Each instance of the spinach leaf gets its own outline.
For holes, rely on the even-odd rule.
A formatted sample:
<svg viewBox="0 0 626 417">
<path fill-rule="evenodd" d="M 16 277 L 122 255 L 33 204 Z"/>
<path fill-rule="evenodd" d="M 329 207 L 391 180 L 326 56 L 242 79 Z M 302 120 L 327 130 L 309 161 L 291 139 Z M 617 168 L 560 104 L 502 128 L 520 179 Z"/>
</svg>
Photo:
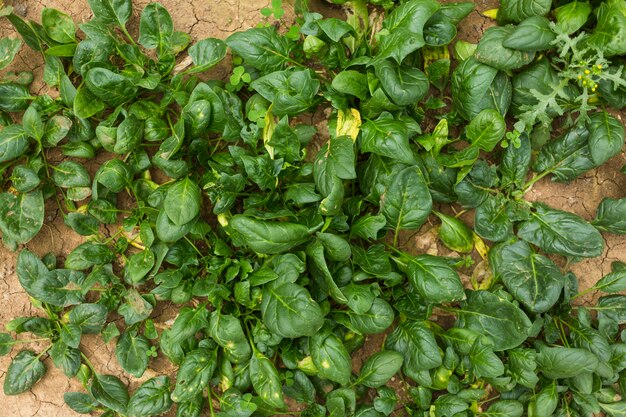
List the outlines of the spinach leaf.
<svg viewBox="0 0 626 417">
<path fill-rule="evenodd" d="M 500 278 L 512 295 L 534 313 L 542 313 L 549 310 L 559 299 L 565 280 L 558 267 L 549 259 L 543 256 L 533 253 L 527 242 L 520 241 L 509 243 L 502 243 L 492 248 L 489 254 L 490 263 L 494 271 L 494 275 Z"/>
<path fill-rule="evenodd" d="M 459 312 L 459 327 L 475 331 L 489 338 L 493 343 L 494 351 L 505 351 L 519 346 L 528 338 L 530 329 L 532 324 L 524 312 L 512 303 L 499 297 L 495 294 L 485 291 L 467 291 L 467 299 L 463 304 L 463 308 Z"/>
<path fill-rule="evenodd" d="M 535 211 L 531 213 L 530 219 L 523 222 L 519 225 L 517 234 L 520 238 L 538 246 L 548 253 L 555 253 L 567 256 L 594 257 L 600 255 L 604 249 L 604 240 L 596 229 L 577 215 L 559 210 L 552 209 L 542 204 L 534 204 Z"/>
<path fill-rule="evenodd" d="M 429 255 L 421 255 L 411 259 L 408 265 L 407 272 L 411 284 L 425 301 L 436 304 L 448 303 L 465 299 L 465 295 L 461 281 L 457 273 L 442 258 Z"/>
<path fill-rule="evenodd" d="M 304 288 L 296 284 L 290 283 L 285 283 L 275 287 L 270 285 L 266 286 L 263 292 L 261 308 L 264 324 L 273 332 L 283 337 L 290 338 L 295 338 L 303 336 L 312 336 L 320 329 L 324 322 L 322 312 L 317 303 L 311 299 L 308 291 Z"/>
</svg>

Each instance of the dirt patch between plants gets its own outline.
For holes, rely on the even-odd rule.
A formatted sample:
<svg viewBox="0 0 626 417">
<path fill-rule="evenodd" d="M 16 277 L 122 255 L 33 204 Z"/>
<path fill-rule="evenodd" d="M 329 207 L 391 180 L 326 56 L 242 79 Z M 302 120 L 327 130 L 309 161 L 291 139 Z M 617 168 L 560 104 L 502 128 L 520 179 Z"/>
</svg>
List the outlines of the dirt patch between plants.
<svg viewBox="0 0 626 417">
<path fill-rule="evenodd" d="M 194 40 L 210 37 L 224 38 L 233 32 L 253 27 L 264 19 L 259 12 L 261 8 L 268 6 L 268 0 L 160 0 L 172 15 L 177 30 L 189 33 Z M 544 202 L 555 208 L 571 211 L 589 220 L 593 218 L 597 206 L 603 197 L 626 197 L 626 176 L 618 172 L 626 162 L 626 153 L 622 153 L 601 167 L 568 184 L 553 183 L 547 179 L 537 183 L 527 195 L 528 200 Z M 77 415 L 64 404 L 63 392 L 83 389 L 75 379 L 69 379 L 47 359 L 45 363 L 49 370 L 45 377 L 31 391 L 15 397 L 7 397 L 0 391 L 0 416 L 39 417 L 68 417 Z M 37 314 L 19 283 L 15 272 L 16 254 L 0 245 L 0 328 L 15 317 Z M 175 368 L 166 360 L 159 358 L 152 360 L 144 376 L 138 380 L 122 372 L 114 356 L 114 341 L 106 345 L 99 336 L 84 337 L 81 348 L 99 372 L 117 375 L 133 389 L 142 382 L 158 374 L 175 374 Z M 26 247 L 40 256 L 52 251 L 61 259 L 83 240 L 63 224 L 63 219 L 55 205 L 46 207 L 45 223 L 41 233 Z M 582 261 L 570 266 L 578 277 L 581 290 L 588 288 L 609 271 L 613 260 L 626 261 L 626 237 L 605 234 L 606 247 L 602 257 Z M 91 13 L 86 0 L 27 0 L 10 2 L 18 13 L 27 18 L 39 21 L 43 7 L 57 8 L 71 15 L 74 20 L 80 23 L 90 18 Z M 459 39 L 476 42 L 484 31 L 495 23 L 480 13 L 498 6 L 495 0 L 476 0 L 476 10 L 459 26 Z M 42 83 L 43 63 L 40 56 L 25 46 L 10 70 L 29 70 L 34 72 L 35 82 L 32 87 L 32 92 L 56 94 Z M 404 234 L 401 240 L 412 253 L 436 252 L 442 250 L 434 234 L 423 230 L 419 234 Z M 358 369 L 365 358 L 379 350 L 384 340 L 384 335 L 370 337 L 354 357 L 354 368 Z M 176 307 L 165 304 L 156 310 L 154 320 L 158 323 L 167 323 L 176 317 Z M 134 17 L 128 26 L 132 34 L 137 30 L 139 11 L 149 2 L 145 0 L 134 0 Z M 1 20 L 0 25 L 0 36 L 16 36 L 8 22 Z M 211 71 L 211 77 L 226 78 L 229 73 L 227 66 L 223 65 Z M 399 398 L 406 398 L 404 382 L 396 379 L 389 384 L 397 389 Z M 0 381 L 4 377 L 11 358 L 0 357 Z M 316 10 L 322 8 L 335 17 L 341 14 L 340 8 L 317 5 Z M 583 302 L 596 298 L 596 294 L 590 294 Z M 34 344 L 35 351 L 43 348 Z M 324 117 L 313 117 L 313 122 Z M 323 121 L 318 127 L 326 126 Z"/>
</svg>

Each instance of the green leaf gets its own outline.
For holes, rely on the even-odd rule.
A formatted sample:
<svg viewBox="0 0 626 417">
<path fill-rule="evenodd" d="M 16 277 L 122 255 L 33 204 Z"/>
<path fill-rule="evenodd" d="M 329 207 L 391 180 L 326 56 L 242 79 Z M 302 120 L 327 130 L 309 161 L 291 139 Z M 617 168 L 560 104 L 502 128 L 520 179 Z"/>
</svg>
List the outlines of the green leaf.
<svg viewBox="0 0 626 417">
<path fill-rule="evenodd" d="M 493 109 L 484 109 L 472 120 L 466 128 L 466 137 L 472 145 L 486 152 L 491 152 L 503 137 L 506 130 L 506 125 L 504 119 L 500 113 Z"/>
<path fill-rule="evenodd" d="M 225 41 L 228 46 L 249 65 L 265 73 L 281 70 L 290 61 L 291 43 L 287 38 L 279 35 L 274 27 L 269 27 L 248 29 L 242 32 L 237 32 L 229 36 Z"/>
<path fill-rule="evenodd" d="M 495 351 L 502 351 L 511 349 L 520 345 L 528 338 L 532 323 L 523 311 L 510 302 L 486 291 L 467 291 L 467 299 L 459 312 L 459 327 L 475 331 L 491 339 Z"/>
<path fill-rule="evenodd" d="M 44 201 L 41 189 L 28 193 L 22 193 L 17 196 L 9 193 L 0 193 L 0 231 L 2 231 L 3 239 L 12 241 L 18 244 L 26 243 L 36 236 L 43 224 L 44 216 Z"/>
<path fill-rule="evenodd" d="M 118 154 L 125 154 L 131 152 L 141 145 L 144 131 L 144 124 L 137 117 L 130 113 L 118 126 L 116 132 L 116 141 L 112 151 Z"/>
<path fill-rule="evenodd" d="M 29 143 L 27 135 L 22 126 L 15 124 L 14 125 L 10 125 L 0 130 L 0 163 L 2 163 L 13 160 L 21 156 L 27 151 Z"/>
<path fill-rule="evenodd" d="M 43 27 L 32 21 L 26 21 L 14 13 L 12 13 L 12 8 L 3 7 L 1 15 L 6 17 L 8 19 L 27 45 L 35 51 L 43 52 L 42 41 L 40 37 L 43 31 Z"/>
<path fill-rule="evenodd" d="M 64 374 L 69 377 L 76 376 L 81 365 L 81 357 L 80 350 L 75 347 L 68 346 L 64 342 L 59 340 L 53 344 L 49 352 L 55 366 L 63 370 Z"/>
<path fill-rule="evenodd" d="M 52 40 L 62 44 L 72 43 L 76 41 L 75 33 L 76 29 L 73 19 L 68 15 L 52 8 L 44 8 L 42 11 L 42 24 L 46 33 Z"/>
<path fill-rule="evenodd" d="M 268 101 L 272 102 L 272 113 L 278 116 L 282 116 L 287 115 L 292 116 L 306 111 L 313 106 L 320 86 L 320 82 L 314 75 L 311 70 L 304 69 L 302 70 L 289 70 L 273 72 L 259 78 L 251 82 L 250 86 Z"/>
<path fill-rule="evenodd" d="M 442 354 L 433 334 L 426 324 L 426 322 L 421 322 L 412 320 L 408 320 L 397 326 L 388 337 L 385 344 L 386 349 L 394 350 L 404 355 L 404 362 L 402 366 L 403 373 L 413 379 L 417 379 L 422 371 L 433 369 L 439 367 L 442 363 Z"/>
<path fill-rule="evenodd" d="M 130 184 L 133 175 L 128 165 L 119 159 L 110 159 L 101 165 L 94 177 L 94 184 L 97 183 L 101 184 L 112 192 L 117 193 L 121 191 Z"/>
<path fill-rule="evenodd" d="M 239 319 L 231 315 L 227 315 L 220 314 L 217 310 L 212 313 L 209 328 L 209 334 L 214 341 L 223 348 L 227 359 L 234 363 L 243 363 L 249 360 L 252 352 L 247 338 L 243 330 Z"/>
<path fill-rule="evenodd" d="M 329 331 L 319 332 L 312 336 L 310 348 L 313 361 L 319 372 L 320 377 L 325 378 L 343 385 L 347 385 L 350 379 L 352 368 L 350 355 L 342 342 L 336 335 Z"/>
<path fill-rule="evenodd" d="M 522 417 L 524 413 L 524 407 L 522 403 L 518 401 L 514 400 L 498 400 L 492 403 L 491 403 L 487 411 L 480 414 L 481 416 L 490 417 Z"/>
<path fill-rule="evenodd" d="M 475 378 L 496 378 L 504 374 L 505 370 L 504 364 L 501 360 L 493 351 L 493 346 L 491 346 L 487 343 L 482 343 L 481 338 L 477 338 L 474 343 L 469 353 L 469 361 L 471 365 Z"/>
<path fill-rule="evenodd" d="M 193 220 L 200 213 L 201 197 L 201 191 L 198 185 L 188 177 L 176 182 L 168 188 L 164 203 L 164 208 L 169 218 L 175 225 L 180 226 Z"/>
<path fill-rule="evenodd" d="M 441 223 L 437 231 L 439 237 L 446 247 L 454 251 L 461 253 L 470 253 L 474 248 L 473 234 L 470 228 L 461 220 L 456 217 L 446 215 L 442 213 L 434 212 L 441 221 Z"/>
<path fill-rule="evenodd" d="M 319 282 L 322 289 L 330 294 L 335 301 L 341 304 L 347 304 L 347 297 L 342 293 L 329 270 L 324 254 L 324 247 L 319 240 L 314 240 L 306 249 L 307 259 L 311 276 Z"/>
<path fill-rule="evenodd" d="M 601 165 L 614 156 L 620 153 L 624 145 L 624 127 L 622 123 L 604 110 L 603 111 L 594 113 L 589 116 L 590 121 L 588 125 L 589 133 L 589 146 L 592 158 L 596 166 Z"/>
<path fill-rule="evenodd" d="M 587 21 L 592 11 L 592 7 L 588 2 L 575 0 L 554 9 L 554 13 L 556 18 L 556 24 L 559 29 L 567 34 L 571 34 L 579 30 Z"/>
<path fill-rule="evenodd" d="M 531 219 L 520 223 L 517 234 L 520 238 L 538 246 L 548 253 L 556 253 L 566 256 L 595 257 L 601 255 L 604 249 L 604 241 L 600 233 L 586 221 L 574 214 L 550 208 L 538 203 L 534 205 L 536 211 L 531 213 Z"/>
<path fill-rule="evenodd" d="M 336 75 L 331 82 L 331 87 L 341 93 L 354 96 L 360 99 L 365 99 L 369 91 L 367 84 L 367 79 L 366 75 L 358 71 L 352 70 L 345 70 Z"/>
<path fill-rule="evenodd" d="M 310 231 L 306 226 L 294 223 L 258 220 L 253 218 L 242 215 L 234 215 L 230 221 L 230 225 L 235 231 L 241 235 L 244 241 L 245 245 L 255 252 L 266 254 L 276 254 L 285 252 L 302 243 L 309 237 Z"/>
<path fill-rule="evenodd" d="M 430 213 L 432 208 L 432 199 L 425 180 L 423 174 L 417 166 L 411 166 L 403 169 L 393 174 L 389 179 L 389 185 L 381 197 L 381 211 L 386 217 L 388 224 L 391 229 L 396 231 L 405 229 L 410 230 L 415 230 L 420 228 Z"/>
<path fill-rule="evenodd" d="M 473 55 L 461 63 L 453 73 L 451 82 L 452 96 L 455 106 L 464 119 L 471 120 L 484 109 L 490 108 L 499 111 L 502 115 L 506 114 L 511 101 L 512 91 L 510 80 L 506 75 L 495 68 L 479 62 Z"/>
<path fill-rule="evenodd" d="M 85 84 L 91 93 L 101 100 L 108 104 L 112 107 L 116 107 L 130 100 L 136 95 L 138 88 L 136 84 L 129 78 L 124 75 L 116 73 L 108 69 L 97 67 L 89 70 L 85 76 Z M 80 88 L 74 104 L 76 110 L 77 104 L 81 90 Z"/>
<path fill-rule="evenodd" d="M 78 392 L 65 392 L 63 397 L 66 404 L 74 411 L 81 414 L 88 414 L 94 412 L 97 408 L 99 404 L 92 396 L 86 393 Z"/>
<path fill-rule="evenodd" d="M 428 0 L 411 0 L 395 8 L 384 20 L 376 55 L 370 64 L 375 65 L 388 58 L 392 58 L 400 65 L 406 56 L 425 45 L 423 34 L 423 30 L 424 26 L 428 20 L 440 7 L 436 1 Z"/>
<path fill-rule="evenodd" d="M 386 301 L 381 298 L 375 298 L 369 310 L 365 314 L 360 314 L 353 312 L 348 312 L 349 327 L 362 334 L 378 334 L 383 332 L 389 328 L 393 322 L 395 317 L 393 309 Z"/>
<path fill-rule="evenodd" d="M 383 351 L 375 353 L 366 360 L 362 367 L 358 378 L 355 384 L 361 384 L 371 388 L 377 388 L 387 383 L 391 377 L 399 371 L 402 365 L 404 358 L 402 354 L 394 351 Z"/>
<path fill-rule="evenodd" d="M 520 68 L 532 62 L 534 56 L 534 52 L 530 52 L 522 51 L 505 47 L 503 43 L 513 35 L 516 28 L 515 27 L 492 27 L 486 30 L 480 40 L 473 56 L 479 61 L 502 71 L 508 71 Z"/>
<path fill-rule="evenodd" d="M 100 333 L 108 315 L 108 311 L 105 305 L 93 303 L 86 303 L 75 306 L 69 313 L 69 322 L 80 327 L 82 333 L 89 334 L 96 334 Z"/>
<path fill-rule="evenodd" d="M 93 12 L 96 19 L 105 24 L 114 24 L 124 28 L 132 13 L 132 0 L 88 0 L 89 5 Z"/>
<path fill-rule="evenodd" d="M 500 186 L 503 188 L 513 188 L 520 189 L 524 186 L 531 160 L 531 145 L 530 140 L 527 134 L 523 133 L 520 137 L 520 147 L 508 146 L 505 151 L 499 168 L 501 175 Z"/>
<path fill-rule="evenodd" d="M 214 38 L 207 38 L 197 42 L 189 48 L 188 52 L 195 66 L 186 72 L 191 74 L 203 72 L 211 68 L 220 62 L 225 58 L 227 51 L 226 45 L 222 40 Z"/>
<path fill-rule="evenodd" d="M 606 293 L 618 293 L 626 290 L 626 269 L 615 269 L 614 267 L 614 271 L 606 275 L 599 280 L 593 287 L 597 289 Z"/>
<path fill-rule="evenodd" d="M 74 99 L 73 106 L 73 110 L 75 115 L 80 118 L 86 119 L 91 117 L 105 109 L 105 103 L 97 97 L 87 88 L 83 87 L 79 88 Z"/>
<path fill-rule="evenodd" d="M 136 331 L 128 330 L 120 336 L 117 342 L 115 354 L 118 361 L 125 371 L 137 377 L 141 377 L 147 368 L 148 361 L 148 357 L 147 353 L 150 347 L 150 343 L 146 337 L 142 335 L 137 335 Z"/>
<path fill-rule="evenodd" d="M 532 169 L 537 172 L 550 171 L 555 177 L 557 181 L 569 181 L 592 168 L 595 167 L 588 144 L 589 133 L 585 126 L 571 129 L 562 136 L 556 139 L 551 141 L 543 147 L 534 162 Z"/>
<path fill-rule="evenodd" d="M 11 362 L 5 375 L 4 386 L 4 395 L 15 395 L 20 394 L 28 390 L 38 381 L 43 377 L 46 371 L 46 367 L 32 351 L 23 350 L 19 352 Z"/>
<path fill-rule="evenodd" d="M 0 332 L 0 356 L 4 356 L 10 353 L 15 342 L 9 333 L 6 333 Z"/>
<path fill-rule="evenodd" d="M 264 324 L 274 333 L 287 338 L 295 338 L 303 336 L 313 336 L 320 329 L 324 322 L 322 311 L 316 302 L 312 300 L 308 291 L 304 288 L 296 284 L 290 283 L 285 283 L 275 287 L 268 285 L 264 286 L 261 309 Z"/>
<path fill-rule="evenodd" d="M 255 352 L 250 361 L 250 379 L 254 389 L 263 401 L 274 408 L 281 409 L 286 407 L 283 395 L 282 387 L 278 372 L 272 362 L 259 351 Z"/>
<path fill-rule="evenodd" d="M 489 262 L 493 267 L 494 275 L 499 277 L 512 295 L 534 313 L 542 313 L 547 311 L 559 300 L 565 279 L 559 268 L 549 259 L 533 252 L 528 244 L 522 240 L 511 243 L 503 243 L 496 246 L 489 252 Z"/>
<path fill-rule="evenodd" d="M 598 229 L 612 233 L 619 234 L 626 234 L 626 198 L 618 199 L 604 198 L 598 207 L 596 216 L 592 223 Z"/>
<path fill-rule="evenodd" d="M 514 22 L 518 23 L 532 16 L 544 16 L 549 12 L 552 4 L 552 0 L 501 0 L 497 17 L 499 23 Z"/>
<path fill-rule="evenodd" d="M 127 410 L 130 415 L 137 417 L 148 417 L 160 415 L 164 413 L 171 408 L 172 402 L 169 391 L 170 385 L 169 377 L 165 376 L 157 376 L 146 381 L 137 389 L 130 399 Z"/>
<path fill-rule="evenodd" d="M 409 106 L 421 100 L 427 93 L 429 86 L 429 82 L 427 76 L 420 70 L 411 66 L 399 66 L 388 59 L 383 61 L 375 66 L 375 72 L 376 76 L 380 81 L 384 91 L 394 103 L 400 106 Z"/>
<path fill-rule="evenodd" d="M 18 191 L 22 193 L 30 192 L 39 185 L 41 181 L 37 173 L 32 169 L 24 165 L 18 165 L 13 168 L 11 175 L 11 180 L 14 188 Z"/>
<path fill-rule="evenodd" d="M 146 249 L 142 251 L 134 254 L 128 259 L 125 270 L 125 277 L 126 281 L 134 285 L 138 284 L 145 280 L 147 274 L 151 271 L 155 264 L 155 255 L 153 251 L 149 249 Z"/>
<path fill-rule="evenodd" d="M 158 3 L 149 3 L 142 12 L 140 20 L 139 35 L 138 42 L 147 49 L 158 49 L 159 57 L 171 47 L 171 41 L 174 31 L 174 27 L 172 19 L 169 13 L 165 7 Z"/>
<path fill-rule="evenodd" d="M 351 231 L 349 232 L 362 239 L 377 239 L 379 231 L 386 225 L 386 220 L 384 216 L 380 214 L 378 215 L 372 215 L 368 213 L 362 217 L 356 220 L 352 225 Z"/>
<path fill-rule="evenodd" d="M 129 399 L 129 395 L 125 384 L 118 378 L 112 375 L 102 375 L 96 374 L 89 389 L 94 398 L 101 404 L 122 415 L 126 414 L 126 410 Z"/>
<path fill-rule="evenodd" d="M 533 16 L 526 19 L 519 24 L 502 43 L 504 47 L 527 52 L 536 52 L 550 49 L 551 43 L 555 40 L 556 35 L 552 30 L 550 26 L 550 22 L 547 18 L 540 16 Z"/>
<path fill-rule="evenodd" d="M 91 186 L 91 179 L 87 170 L 84 165 L 73 161 L 62 161 L 60 164 L 53 168 L 52 178 L 55 184 L 59 187 L 65 188 L 78 187 L 87 187 Z"/>
<path fill-rule="evenodd" d="M 171 395 L 173 401 L 179 403 L 187 402 L 192 400 L 205 389 L 217 366 L 217 350 L 201 347 L 186 355 L 184 360 L 179 369 L 177 375 L 175 388 Z"/>
<path fill-rule="evenodd" d="M 390 158 L 402 163 L 409 164 L 415 163 L 415 157 L 409 143 L 409 134 L 405 124 L 401 121 L 390 118 L 378 118 L 380 119 L 368 121 L 361 126 L 361 151 L 367 153 L 371 153 Z"/>
<path fill-rule="evenodd" d="M 17 38 L 13 38 L 3 37 L 0 41 L 0 70 L 4 69 L 10 65 L 21 48 L 22 44 L 21 39 Z"/>
<path fill-rule="evenodd" d="M 434 304 L 440 304 L 463 300 L 465 299 L 465 295 L 462 283 L 456 271 L 449 266 L 443 258 L 430 255 L 420 255 L 411 259 L 408 265 L 407 272 L 411 284 L 425 301 Z"/>
<path fill-rule="evenodd" d="M 539 350 L 536 358 L 539 370 L 543 373 L 545 377 L 552 379 L 569 378 L 587 372 L 594 372 L 598 366 L 599 362 L 597 357 L 592 353 L 584 349 L 577 348 L 553 347 L 542 346 Z"/>
</svg>

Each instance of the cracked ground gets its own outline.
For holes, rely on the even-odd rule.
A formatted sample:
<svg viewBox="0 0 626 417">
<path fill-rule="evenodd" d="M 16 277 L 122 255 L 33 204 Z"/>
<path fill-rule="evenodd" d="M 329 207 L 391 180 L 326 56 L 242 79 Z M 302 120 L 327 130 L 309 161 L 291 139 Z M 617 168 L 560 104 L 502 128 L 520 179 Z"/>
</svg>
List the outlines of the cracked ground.
<svg viewBox="0 0 626 417">
<path fill-rule="evenodd" d="M 226 38 L 232 32 L 253 27 L 263 20 L 259 9 L 268 6 L 270 0 L 160 0 L 171 13 L 177 30 L 190 33 L 194 41 L 208 37 Z M 619 173 L 619 169 L 626 164 L 626 153 L 622 153 L 598 169 L 591 171 L 568 184 L 553 183 L 548 178 L 538 182 L 526 196 L 530 201 L 542 201 L 556 208 L 571 211 L 590 221 L 594 216 L 596 208 L 603 197 L 619 198 L 626 196 L 626 176 Z M 82 387 L 75 379 L 70 380 L 59 370 L 55 369 L 50 359 L 46 359 L 47 374 L 31 391 L 15 397 L 7 397 L 0 391 L 0 417 L 63 417 L 78 416 L 63 403 L 63 393 L 69 391 L 81 391 Z M 82 350 L 100 372 L 117 375 L 133 389 L 145 380 L 160 374 L 175 375 L 175 368 L 167 360 L 153 359 L 144 376 L 138 379 L 123 373 L 114 356 L 114 342 L 106 344 L 99 336 L 87 335 L 81 345 Z M 0 328 L 14 317 L 42 314 L 31 306 L 29 300 L 19 284 L 15 272 L 16 255 L 0 245 Z M 62 258 L 83 240 L 66 227 L 56 205 L 50 203 L 46 208 L 45 224 L 39 235 L 26 246 L 41 257 L 51 251 Z M 605 234 L 606 247 L 602 257 L 582 261 L 570 266 L 579 279 L 581 289 L 586 289 L 611 270 L 611 262 L 617 260 L 626 261 L 626 238 Z M 70 15 L 79 23 L 92 18 L 86 0 L 10 0 L 4 2 L 14 6 L 16 13 L 39 22 L 41 11 L 44 7 L 56 8 Z M 496 0 L 475 0 L 477 9 L 460 24 L 459 39 L 476 42 L 484 31 L 494 23 L 480 13 L 499 6 Z M 433 232 L 435 223 L 426 225 L 419 233 L 407 233 L 400 236 L 404 246 L 414 253 L 444 254 L 446 250 L 437 240 Z M 42 83 L 43 63 L 39 55 L 24 46 L 11 70 L 29 70 L 34 72 L 35 81 L 31 89 L 34 93 L 57 95 Z M 170 304 L 159 304 L 152 317 L 160 328 L 168 326 L 176 316 L 177 310 Z M 354 358 L 354 367 L 358 369 L 363 358 L 378 350 L 383 342 L 382 335 L 370 338 Z M 129 25 L 130 33 L 137 33 L 139 11 L 150 1 L 134 0 L 134 16 Z M 2 381 L 11 359 L 18 352 L 17 348 L 9 357 L 0 357 L 0 381 Z M 209 76 L 213 78 L 226 78 L 229 74 L 227 64 L 211 70 Z M 322 132 L 326 126 L 325 113 L 320 111 L 310 119 Z M 8 22 L 1 20 L 0 25 L 0 36 L 16 36 Z M 96 159 L 86 167 L 92 175 L 103 160 Z M 390 385 L 395 386 L 401 398 L 406 398 L 400 381 L 392 381 Z M 341 10 L 324 8 L 324 14 L 340 17 Z M 485 274 L 485 264 L 477 264 L 474 273 Z M 580 302 L 585 303 L 597 298 L 598 294 L 590 294 Z M 44 346 L 33 344 L 22 347 L 40 351 Z M 50 154 L 51 160 L 59 163 L 63 156 Z M 472 213 L 467 213 L 463 219 L 472 222 Z M 108 236 L 115 230 L 102 230 Z M 615 114 L 623 121 L 625 114 Z M 282 22 L 290 21 L 287 15 Z"/>
</svg>

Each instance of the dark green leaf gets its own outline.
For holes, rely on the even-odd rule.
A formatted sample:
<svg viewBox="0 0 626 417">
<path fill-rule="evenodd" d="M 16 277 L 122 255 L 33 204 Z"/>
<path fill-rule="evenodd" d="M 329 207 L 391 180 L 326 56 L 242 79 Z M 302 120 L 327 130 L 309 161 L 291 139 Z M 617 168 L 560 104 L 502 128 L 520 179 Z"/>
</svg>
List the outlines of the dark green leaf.
<svg viewBox="0 0 626 417">
<path fill-rule="evenodd" d="M 16 395 L 24 392 L 28 390 L 38 381 L 43 377 L 46 371 L 45 365 L 40 361 L 38 356 L 31 351 L 23 350 L 18 353 L 12 361 L 4 377 L 4 395 Z"/>
<path fill-rule="evenodd" d="M 290 283 L 285 283 L 276 287 L 267 284 L 264 288 L 261 309 L 264 323 L 271 331 L 283 337 L 290 338 L 294 338 L 304 336 L 313 336 L 321 327 L 323 323 L 323 316 L 320 308 L 316 302 L 312 300 L 308 291 L 304 288 L 296 284 Z"/>
<path fill-rule="evenodd" d="M 125 384 L 118 378 L 112 375 L 102 375 L 96 374 L 89 389 L 94 398 L 101 404 L 122 415 L 126 414 L 126 410 L 129 399 L 129 395 Z"/>
<path fill-rule="evenodd" d="M 465 295 L 461 281 L 456 271 L 449 266 L 443 258 L 430 255 L 420 255 L 413 258 L 408 264 L 407 273 L 411 284 L 425 301 L 436 304 L 448 303 L 465 299 Z"/>
<path fill-rule="evenodd" d="M 486 291 L 467 291 L 467 299 L 459 312 L 460 318 L 460 327 L 475 331 L 491 339 L 495 351 L 503 351 L 517 347 L 527 339 L 532 325 L 529 319 L 523 311 L 510 302 Z"/>
<path fill-rule="evenodd" d="M 622 123 L 605 111 L 600 111 L 589 116 L 589 146 L 592 158 L 596 166 L 601 165 L 612 157 L 620 153 L 624 145 L 624 127 Z"/>
<path fill-rule="evenodd" d="M 394 351 L 382 351 L 374 354 L 366 360 L 361 369 L 357 382 L 371 388 L 377 388 L 387 383 L 391 377 L 397 373 L 400 369 L 404 359 L 402 354 Z"/>
<path fill-rule="evenodd" d="M 402 368 L 404 374 L 414 379 L 418 378 L 421 371 L 428 370 L 439 367 L 442 363 L 442 353 L 439 348 L 432 332 L 427 326 L 425 322 L 407 320 L 394 329 L 387 339 L 385 345 L 386 349 L 394 350 L 404 355 L 404 362 Z"/>
<path fill-rule="evenodd" d="M 425 221 L 432 209 L 432 199 L 425 180 L 421 171 L 417 166 L 411 166 L 403 169 L 393 174 L 389 180 L 390 184 L 381 197 L 381 210 L 387 219 L 390 228 L 396 231 L 405 229 L 412 230 L 419 229 Z"/>
<path fill-rule="evenodd" d="M 143 383 L 135 392 L 130 399 L 128 406 L 128 414 L 137 417 L 147 417 L 160 415 L 169 410 L 172 404 L 169 391 L 170 383 L 168 376 L 159 376 L 150 379 Z"/>
<path fill-rule="evenodd" d="M 306 226 L 294 223 L 258 220 L 253 218 L 242 215 L 234 215 L 230 221 L 230 225 L 235 231 L 241 235 L 246 245 L 255 252 L 267 254 L 275 254 L 284 252 L 302 243 L 308 238 L 310 231 Z"/>
<path fill-rule="evenodd" d="M 518 234 L 520 238 L 538 246 L 546 252 L 559 254 L 567 256 L 596 257 L 603 253 L 604 241 L 601 235 L 595 228 L 578 216 L 574 214 L 550 208 L 542 204 L 535 204 L 536 211 L 532 213 L 531 218 L 519 224 Z"/>
<path fill-rule="evenodd" d="M 547 18 L 540 16 L 533 16 L 526 19 L 519 24 L 502 43 L 503 47 L 529 52 L 543 51 L 549 49 L 556 36 L 550 26 L 550 22 Z"/>
<path fill-rule="evenodd" d="M 595 219 L 592 223 L 598 229 L 612 233 L 621 234 L 626 234 L 626 198 L 618 199 L 604 198 L 598 207 Z"/>
<path fill-rule="evenodd" d="M 494 270 L 494 274 L 500 277 L 511 294 L 534 313 L 543 313 L 552 307 L 559 299 L 565 279 L 560 270 L 550 259 L 534 253 L 525 241 L 517 241 L 513 243 L 503 243 L 496 246 L 489 252 L 489 260 Z"/>
</svg>

